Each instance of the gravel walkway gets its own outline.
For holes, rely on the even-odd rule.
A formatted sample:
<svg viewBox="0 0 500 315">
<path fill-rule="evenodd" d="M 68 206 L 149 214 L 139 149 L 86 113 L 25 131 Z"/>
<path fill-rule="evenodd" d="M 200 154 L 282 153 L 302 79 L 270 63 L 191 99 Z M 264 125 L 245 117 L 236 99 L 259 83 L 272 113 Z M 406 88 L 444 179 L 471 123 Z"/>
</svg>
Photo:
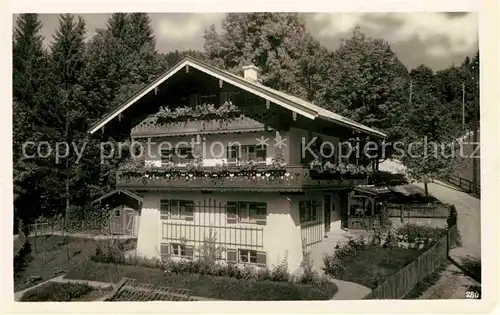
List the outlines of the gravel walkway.
<svg viewBox="0 0 500 315">
<path fill-rule="evenodd" d="M 428 185 L 429 193 L 445 203 L 449 203 L 455 205 L 458 215 L 458 229 L 461 237 L 462 245 L 451 250 L 450 257 L 459 264 L 467 259 L 472 259 L 481 260 L 481 229 L 480 206 L 480 200 L 447 184 L 437 181 Z M 423 188 L 423 184 L 415 184 L 419 186 Z"/>
<path fill-rule="evenodd" d="M 447 268 L 440 274 L 440 278 L 437 282 L 424 292 L 422 294 L 418 299 L 464 299 L 469 298 L 465 295 L 467 291 L 473 291 L 470 287 L 479 286 L 480 288 L 480 284 L 471 278 L 463 274 L 461 270 L 453 264 L 449 264 Z"/>
</svg>

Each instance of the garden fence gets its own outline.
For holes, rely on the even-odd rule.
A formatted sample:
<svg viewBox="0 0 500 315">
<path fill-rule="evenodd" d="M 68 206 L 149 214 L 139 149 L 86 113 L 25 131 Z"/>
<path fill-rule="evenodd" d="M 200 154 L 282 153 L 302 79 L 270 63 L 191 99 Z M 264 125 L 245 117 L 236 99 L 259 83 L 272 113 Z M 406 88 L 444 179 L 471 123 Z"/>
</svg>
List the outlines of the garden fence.
<svg viewBox="0 0 500 315">
<path fill-rule="evenodd" d="M 399 217 L 403 220 L 405 218 L 446 218 L 450 216 L 450 205 L 437 204 L 433 204 L 421 205 L 422 204 L 411 205 L 387 204 L 388 213 L 389 217 Z"/>
<path fill-rule="evenodd" d="M 446 262 L 450 248 L 453 248 L 456 244 L 458 233 L 456 225 L 449 228 L 446 234 L 441 237 L 435 244 L 416 259 L 380 284 L 375 288 L 363 299 L 402 299 L 412 290 L 414 286 L 425 279 Z"/>
</svg>

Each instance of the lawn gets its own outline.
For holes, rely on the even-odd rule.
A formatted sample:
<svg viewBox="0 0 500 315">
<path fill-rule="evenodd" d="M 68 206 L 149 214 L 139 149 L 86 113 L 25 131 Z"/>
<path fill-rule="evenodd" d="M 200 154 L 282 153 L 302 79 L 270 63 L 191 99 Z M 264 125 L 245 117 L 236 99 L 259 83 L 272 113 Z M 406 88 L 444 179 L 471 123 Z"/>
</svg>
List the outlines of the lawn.
<svg viewBox="0 0 500 315">
<path fill-rule="evenodd" d="M 126 265 L 110 264 L 87 261 L 76 266 L 69 271 L 67 277 L 71 279 L 77 279 L 112 282 L 117 283 L 124 277 L 135 279 L 140 282 L 169 287 L 193 290 L 192 295 L 201 297 L 225 300 L 329 300 L 337 291 L 337 287 L 332 283 L 317 286 L 287 282 L 265 281 L 260 281 L 194 274 L 165 274 L 163 270 L 159 269 Z"/>
<path fill-rule="evenodd" d="M 342 272 L 338 273 L 336 277 L 341 280 L 349 281 L 360 284 L 373 289 L 382 281 L 394 274 L 422 254 L 423 250 L 413 249 L 406 249 L 397 247 L 389 248 L 385 248 L 378 246 L 369 246 L 364 249 L 357 251 L 355 255 L 343 258 L 344 265 L 345 267 Z"/>
<path fill-rule="evenodd" d="M 88 239 L 55 235 L 45 235 L 47 236 L 28 237 L 31 248 L 31 252 L 27 256 L 22 268 L 15 273 L 14 278 L 14 290 L 17 291 L 30 287 L 37 283 L 47 280 L 67 271 L 73 266 L 90 259 L 90 257 L 95 251 L 98 241 L 92 239 Z"/>
<path fill-rule="evenodd" d="M 45 301 L 58 302 L 81 301 L 93 301 L 109 292 L 112 289 L 96 289 L 86 284 L 61 283 L 49 282 L 28 291 L 22 296 L 21 301 L 28 302 Z"/>
</svg>

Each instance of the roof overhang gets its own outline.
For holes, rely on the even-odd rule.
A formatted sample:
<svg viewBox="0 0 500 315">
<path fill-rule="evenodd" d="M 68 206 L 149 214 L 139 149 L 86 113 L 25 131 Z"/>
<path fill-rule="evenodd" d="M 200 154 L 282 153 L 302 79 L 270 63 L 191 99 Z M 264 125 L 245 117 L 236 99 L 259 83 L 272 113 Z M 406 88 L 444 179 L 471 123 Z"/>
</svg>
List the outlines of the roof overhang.
<svg viewBox="0 0 500 315">
<path fill-rule="evenodd" d="M 95 204 L 100 202 L 114 195 L 118 195 L 123 194 L 128 196 L 133 199 L 134 199 L 140 204 L 142 204 L 143 200 L 141 197 L 134 193 L 130 191 L 122 189 L 118 189 L 110 192 L 102 196 L 91 202 L 91 204 Z"/>
<path fill-rule="evenodd" d="M 270 96 L 266 91 L 257 89 L 250 86 L 248 81 L 242 78 L 228 76 L 227 74 L 221 71 L 218 73 L 212 69 L 209 69 L 189 59 L 186 59 L 170 69 L 146 87 L 135 94 L 128 100 L 115 110 L 111 112 L 91 127 L 88 133 L 93 134 L 136 102 L 175 74 L 179 71 L 187 66 L 198 70 L 253 94 L 263 98 L 310 119 L 313 119 L 319 115 L 314 111 L 306 108 L 302 109 L 290 105 L 276 97 Z"/>
<path fill-rule="evenodd" d="M 350 120 L 344 117 L 315 105 L 288 95 L 284 93 L 250 81 L 238 76 L 187 56 L 148 85 L 134 94 L 127 100 L 114 110 L 107 114 L 100 120 L 90 127 L 89 133 L 93 134 L 102 128 L 109 122 L 135 103 L 178 72 L 187 67 L 191 67 L 229 84 L 230 84 L 289 110 L 297 114 L 313 120 L 317 118 L 322 119 L 340 125 L 380 138 L 387 138 L 386 134 L 356 122 Z"/>
</svg>

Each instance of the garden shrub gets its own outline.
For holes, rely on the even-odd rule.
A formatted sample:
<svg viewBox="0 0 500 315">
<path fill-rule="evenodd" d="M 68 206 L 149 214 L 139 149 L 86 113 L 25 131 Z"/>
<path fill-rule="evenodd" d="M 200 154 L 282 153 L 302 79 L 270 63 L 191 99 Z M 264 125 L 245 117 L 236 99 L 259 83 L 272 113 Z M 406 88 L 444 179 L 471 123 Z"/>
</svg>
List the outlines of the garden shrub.
<svg viewBox="0 0 500 315">
<path fill-rule="evenodd" d="M 92 287 L 86 284 L 74 283 L 62 283 L 50 282 L 35 288 L 28 291 L 22 296 L 21 301 L 29 301 L 33 302 L 38 301 L 44 301 L 65 302 L 69 301 L 87 294 L 93 290 Z"/>
<path fill-rule="evenodd" d="M 434 244 L 443 236 L 445 231 L 443 229 L 411 223 L 407 223 L 396 230 L 398 236 L 398 240 L 410 244 L 414 244 L 414 246 L 423 245 L 423 248 L 428 248 Z"/>
<path fill-rule="evenodd" d="M 14 254 L 13 260 L 14 274 L 15 277 L 24 270 L 26 264 L 30 257 L 31 249 L 31 245 L 28 238 L 26 236 L 27 234 L 23 231 L 25 228 L 21 219 L 17 227 L 19 228 L 18 233 L 18 237 L 14 244 L 14 251 L 18 250 Z"/>
<path fill-rule="evenodd" d="M 288 270 L 288 253 L 286 250 L 285 255 L 285 256 L 282 262 L 276 266 L 275 265 L 271 271 L 271 280 L 274 281 L 289 281 L 290 277 Z"/>
<path fill-rule="evenodd" d="M 96 247 L 95 252 L 91 257 L 91 260 L 98 262 L 109 263 L 125 263 L 126 260 L 124 252 L 120 247 L 120 246 L 117 242 L 109 241 L 106 245 L 98 243 Z"/>
<path fill-rule="evenodd" d="M 358 239 L 350 239 L 345 245 L 340 247 L 331 255 L 325 255 L 323 258 L 324 265 L 323 270 L 326 275 L 336 278 L 339 275 L 345 270 L 345 266 L 344 261 L 351 257 L 356 256 L 357 252 L 366 248 L 367 246 L 363 237 Z"/>
<path fill-rule="evenodd" d="M 301 276 L 297 279 L 299 283 L 310 284 L 315 282 L 319 275 L 318 274 L 313 268 L 313 260 L 311 259 L 311 255 L 309 251 L 304 250 L 303 253 L 303 260 L 300 265 L 301 269 L 302 267 L 302 272 Z"/>
</svg>

